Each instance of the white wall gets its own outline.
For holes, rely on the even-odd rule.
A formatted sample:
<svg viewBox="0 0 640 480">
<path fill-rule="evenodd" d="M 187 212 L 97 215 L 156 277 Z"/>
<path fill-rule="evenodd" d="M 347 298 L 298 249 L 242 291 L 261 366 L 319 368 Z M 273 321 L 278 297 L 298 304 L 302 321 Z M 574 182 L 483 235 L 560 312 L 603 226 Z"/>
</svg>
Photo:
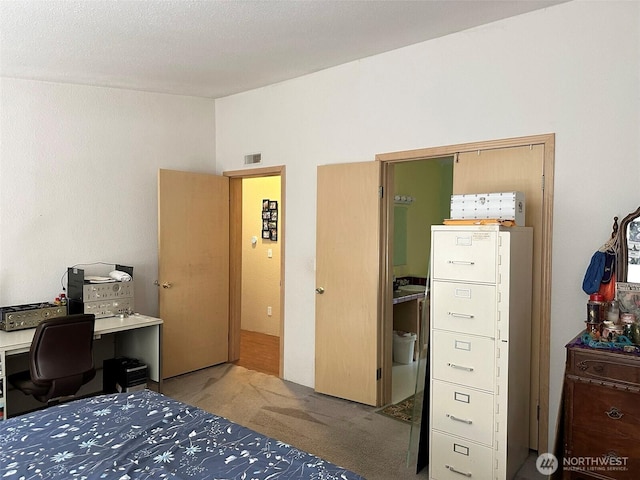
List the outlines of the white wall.
<svg viewBox="0 0 640 480">
<path fill-rule="evenodd" d="M 261 151 L 264 165 L 287 165 L 286 197 L 285 310 L 285 379 L 314 386 L 314 294 L 316 167 L 321 164 L 373 160 L 375 154 L 403 150 L 547 133 L 556 133 L 551 339 L 550 403 L 550 447 L 553 443 L 564 367 L 564 345 L 583 328 L 586 298 L 580 285 L 591 254 L 609 237 L 613 216 L 625 216 L 639 205 L 637 187 L 640 180 L 640 44 L 640 2 L 590 2 L 575 1 L 365 59 L 283 83 L 216 100 L 216 171 L 243 169 L 243 155 Z"/>
<path fill-rule="evenodd" d="M 134 267 L 136 310 L 145 314 L 158 315 L 157 287 L 152 286 L 157 274 L 157 170 L 161 168 L 213 172 L 215 147 L 214 100 L 113 89 L 1 78 L 0 83 L 0 306 L 53 300 L 61 291 L 61 280 L 69 265 L 97 262 L 118 263 Z"/>
</svg>

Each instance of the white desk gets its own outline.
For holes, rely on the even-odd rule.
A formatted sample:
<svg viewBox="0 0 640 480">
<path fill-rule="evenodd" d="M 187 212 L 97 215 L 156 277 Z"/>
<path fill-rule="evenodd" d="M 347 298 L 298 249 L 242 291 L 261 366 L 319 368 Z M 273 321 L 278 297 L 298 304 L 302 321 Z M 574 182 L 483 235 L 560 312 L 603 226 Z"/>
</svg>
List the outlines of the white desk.
<svg viewBox="0 0 640 480">
<path fill-rule="evenodd" d="M 149 379 L 157 383 L 160 391 L 162 379 L 161 371 L 162 319 L 137 314 L 125 318 L 111 317 L 96 319 L 95 323 L 94 336 L 96 340 L 107 334 L 112 334 L 116 335 L 115 346 L 115 356 L 133 357 L 138 359 L 147 365 Z M 7 402 L 7 357 L 28 352 L 35 332 L 35 328 L 6 332 L 0 330 L 0 419 L 6 418 Z"/>
</svg>

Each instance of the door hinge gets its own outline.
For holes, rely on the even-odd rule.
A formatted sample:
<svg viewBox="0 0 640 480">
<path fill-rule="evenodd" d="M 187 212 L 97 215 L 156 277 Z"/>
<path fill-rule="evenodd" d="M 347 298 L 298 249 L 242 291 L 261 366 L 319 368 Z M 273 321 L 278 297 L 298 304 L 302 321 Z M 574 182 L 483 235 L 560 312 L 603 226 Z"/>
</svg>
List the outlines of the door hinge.
<svg viewBox="0 0 640 480">
<path fill-rule="evenodd" d="M 539 421 L 540 417 L 540 406 L 538 403 L 537 407 L 536 416 L 537 421 Z"/>
<path fill-rule="evenodd" d="M 379 198 L 384 198 L 383 195 L 383 186 L 379 186 L 378 195 L 379 193 Z"/>
<path fill-rule="evenodd" d="M 376 380 L 381 380 L 382 376 L 382 368 L 378 368 L 376 372 Z"/>
<path fill-rule="evenodd" d="M 546 176 L 542 175 L 541 182 L 541 190 L 544 191 L 545 189 L 545 177 Z"/>
</svg>

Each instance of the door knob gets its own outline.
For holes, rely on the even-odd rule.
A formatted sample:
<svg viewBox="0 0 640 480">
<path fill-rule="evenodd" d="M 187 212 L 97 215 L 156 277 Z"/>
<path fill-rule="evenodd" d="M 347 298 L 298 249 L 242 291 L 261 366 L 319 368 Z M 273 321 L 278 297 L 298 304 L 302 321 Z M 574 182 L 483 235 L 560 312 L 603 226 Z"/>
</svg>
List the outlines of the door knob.
<svg viewBox="0 0 640 480">
<path fill-rule="evenodd" d="M 162 287 L 166 289 L 171 288 L 172 285 L 170 283 L 166 282 L 165 281 L 162 285 Z"/>
<path fill-rule="evenodd" d="M 315 292 L 318 294 L 322 294 L 324 293 L 324 289 L 323 287 L 319 287 L 315 289 Z"/>
</svg>

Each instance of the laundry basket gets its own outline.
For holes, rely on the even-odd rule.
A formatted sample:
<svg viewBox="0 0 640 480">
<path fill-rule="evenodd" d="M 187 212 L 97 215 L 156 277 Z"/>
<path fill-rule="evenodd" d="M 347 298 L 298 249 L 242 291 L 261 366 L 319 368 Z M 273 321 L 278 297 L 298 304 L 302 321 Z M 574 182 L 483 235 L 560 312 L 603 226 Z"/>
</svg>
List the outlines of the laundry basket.
<svg viewBox="0 0 640 480">
<path fill-rule="evenodd" d="M 393 359 L 394 363 L 409 364 L 413 362 L 415 344 L 417 337 L 417 335 L 413 333 L 398 331 L 394 331 L 393 340 Z"/>
</svg>

